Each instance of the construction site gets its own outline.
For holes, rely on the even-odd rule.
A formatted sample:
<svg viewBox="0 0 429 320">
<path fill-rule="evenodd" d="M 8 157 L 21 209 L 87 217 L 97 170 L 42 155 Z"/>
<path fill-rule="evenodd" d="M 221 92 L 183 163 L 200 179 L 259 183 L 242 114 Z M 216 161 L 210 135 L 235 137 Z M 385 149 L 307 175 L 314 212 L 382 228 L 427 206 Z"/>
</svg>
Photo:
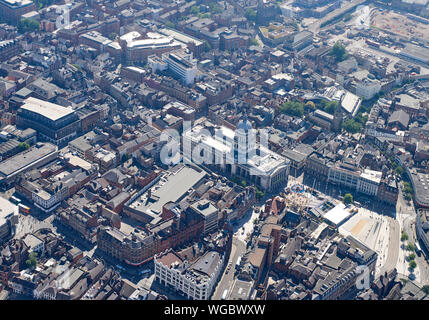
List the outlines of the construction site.
<svg viewBox="0 0 429 320">
<path fill-rule="evenodd" d="M 371 16 L 371 26 L 384 32 L 401 36 L 409 40 L 421 39 L 424 40 L 429 41 L 429 20 L 409 14 L 402 14 L 387 10 L 373 10 Z"/>
</svg>

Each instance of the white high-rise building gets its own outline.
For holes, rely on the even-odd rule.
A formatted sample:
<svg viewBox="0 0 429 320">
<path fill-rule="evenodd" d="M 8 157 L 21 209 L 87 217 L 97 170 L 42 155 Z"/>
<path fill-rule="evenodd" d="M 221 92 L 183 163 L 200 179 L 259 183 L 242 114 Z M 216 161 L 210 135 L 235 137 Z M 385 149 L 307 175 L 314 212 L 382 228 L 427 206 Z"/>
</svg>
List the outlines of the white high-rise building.
<svg viewBox="0 0 429 320">
<path fill-rule="evenodd" d="M 162 55 L 162 60 L 168 65 L 168 69 L 179 77 L 180 77 L 183 82 L 188 85 L 194 83 L 197 73 L 197 65 L 195 59 L 194 60 L 192 52 L 188 53 L 182 50 L 172 52 L 166 53 Z"/>
</svg>

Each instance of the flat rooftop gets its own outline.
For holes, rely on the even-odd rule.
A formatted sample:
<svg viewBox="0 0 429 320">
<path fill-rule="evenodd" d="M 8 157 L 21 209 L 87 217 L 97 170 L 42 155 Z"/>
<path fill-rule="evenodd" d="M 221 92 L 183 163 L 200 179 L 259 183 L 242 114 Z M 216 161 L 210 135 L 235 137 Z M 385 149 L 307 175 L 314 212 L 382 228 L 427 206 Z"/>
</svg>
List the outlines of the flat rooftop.
<svg viewBox="0 0 429 320">
<path fill-rule="evenodd" d="M 29 111 L 39 114 L 44 117 L 50 120 L 55 121 L 62 118 L 75 112 L 72 108 L 68 108 L 42 100 L 35 98 L 31 97 L 24 100 L 24 105 L 20 108 Z"/>
<path fill-rule="evenodd" d="M 169 36 L 173 37 L 176 40 L 183 43 L 187 44 L 191 42 L 192 43 L 194 43 L 194 45 L 198 46 L 203 44 L 203 42 L 195 38 L 185 34 L 171 29 L 164 28 L 159 30 L 159 33 Z"/>
<path fill-rule="evenodd" d="M 173 251 L 168 251 L 167 253 L 159 255 L 157 258 L 157 260 L 165 266 L 169 268 L 174 264 L 176 263 L 178 264 L 182 264 L 183 260 Z"/>
<path fill-rule="evenodd" d="M 334 208 L 330 210 L 325 214 L 324 213 L 324 218 L 331 222 L 335 225 L 339 225 L 341 224 L 353 214 L 349 211 L 351 209 L 346 209 L 346 206 L 342 203 L 337 204 Z"/>
<path fill-rule="evenodd" d="M 48 143 L 43 143 L 38 146 L 40 147 L 34 146 L 27 150 L 23 152 L 0 163 L 0 176 L 6 177 L 26 168 L 26 167 L 39 160 L 57 151 L 57 147 L 55 145 Z"/>
<path fill-rule="evenodd" d="M 401 52 L 401 54 L 420 60 L 426 63 L 429 63 L 429 49 L 427 49 L 423 47 L 410 44 L 408 44 Z"/>
<path fill-rule="evenodd" d="M 365 179 L 376 183 L 379 184 L 381 180 L 382 176 L 382 172 L 373 170 L 365 169 L 363 173 L 361 173 L 361 177 Z"/>
<path fill-rule="evenodd" d="M 5 223 L 7 218 L 17 212 L 17 206 L 12 203 L 6 199 L 2 197 L 0 197 L 0 226 L 1 226 Z"/>
<path fill-rule="evenodd" d="M 0 3 L 3 3 L 10 7 L 15 7 L 17 8 L 27 6 L 32 4 L 33 2 L 30 0 L 0 0 Z"/>
<path fill-rule="evenodd" d="M 412 173 L 413 183 L 417 200 L 419 203 L 423 203 L 427 205 L 429 205 L 429 174 L 421 173 Z"/>
<path fill-rule="evenodd" d="M 342 108 L 347 112 L 350 114 L 354 115 L 359 107 L 361 103 L 361 102 L 360 98 L 356 95 L 352 93 L 347 91 L 341 103 Z"/>
<path fill-rule="evenodd" d="M 135 40 L 128 42 L 128 47 L 131 48 L 147 48 L 152 49 L 158 47 L 164 47 L 178 45 L 178 43 L 174 41 L 174 39 L 170 37 L 162 37 L 164 38 L 152 39 Z"/>
<path fill-rule="evenodd" d="M 182 198 L 188 191 L 191 188 L 203 179 L 206 174 L 204 170 L 198 171 L 192 167 L 184 165 L 176 173 L 171 172 L 167 175 L 164 175 L 158 183 L 151 188 L 151 194 L 149 198 L 148 191 L 134 201 L 129 207 L 142 212 L 155 214 L 158 215 L 162 212 L 162 207 L 169 202 L 176 202 Z"/>
<path fill-rule="evenodd" d="M 206 276 L 211 277 L 214 273 L 221 259 L 219 253 L 214 251 L 210 251 L 205 254 L 205 255 L 201 257 L 192 265 L 190 269 L 199 273 Z"/>
<path fill-rule="evenodd" d="M 252 290 L 253 284 L 253 282 L 245 281 L 237 279 L 234 282 L 233 286 L 231 289 L 230 294 L 228 300 L 248 300 L 250 296 Z"/>
</svg>

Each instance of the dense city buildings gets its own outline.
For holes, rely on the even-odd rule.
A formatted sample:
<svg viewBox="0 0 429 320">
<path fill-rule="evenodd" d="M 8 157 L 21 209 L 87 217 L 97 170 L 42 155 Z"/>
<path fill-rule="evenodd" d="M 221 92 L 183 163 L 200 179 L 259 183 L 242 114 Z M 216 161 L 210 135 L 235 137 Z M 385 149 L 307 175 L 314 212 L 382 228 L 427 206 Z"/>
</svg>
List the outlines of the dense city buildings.
<svg viewBox="0 0 429 320">
<path fill-rule="evenodd" d="M 420 0 L 281 0 L 130 0 L 58 1 L 0 0 L 0 300 L 203 300 L 255 300 L 260 308 L 271 300 L 429 300 L 429 2 Z M 168 303 L 169 314 L 180 318 L 173 303 Z"/>
</svg>

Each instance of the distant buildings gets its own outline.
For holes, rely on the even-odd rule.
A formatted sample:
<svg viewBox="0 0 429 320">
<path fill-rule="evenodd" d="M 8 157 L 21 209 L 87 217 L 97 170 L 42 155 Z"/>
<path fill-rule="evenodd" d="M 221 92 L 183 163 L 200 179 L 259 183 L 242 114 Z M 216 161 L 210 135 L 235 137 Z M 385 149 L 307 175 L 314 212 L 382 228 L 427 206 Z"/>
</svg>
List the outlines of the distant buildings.
<svg viewBox="0 0 429 320">
<path fill-rule="evenodd" d="M 18 41 L 16 40 L 3 40 L 5 41 L 0 41 L 0 62 L 6 61 L 10 58 L 18 54 L 20 50 L 20 46 Z M 0 5 L 1 7 L 1 3 L 0 1 Z"/>
<path fill-rule="evenodd" d="M 30 0 L 26 0 L 22 1 L 18 0 L 0 0 L 0 17 L 13 24 L 17 24 L 19 21 L 21 16 L 36 9 L 35 4 Z"/>
</svg>

